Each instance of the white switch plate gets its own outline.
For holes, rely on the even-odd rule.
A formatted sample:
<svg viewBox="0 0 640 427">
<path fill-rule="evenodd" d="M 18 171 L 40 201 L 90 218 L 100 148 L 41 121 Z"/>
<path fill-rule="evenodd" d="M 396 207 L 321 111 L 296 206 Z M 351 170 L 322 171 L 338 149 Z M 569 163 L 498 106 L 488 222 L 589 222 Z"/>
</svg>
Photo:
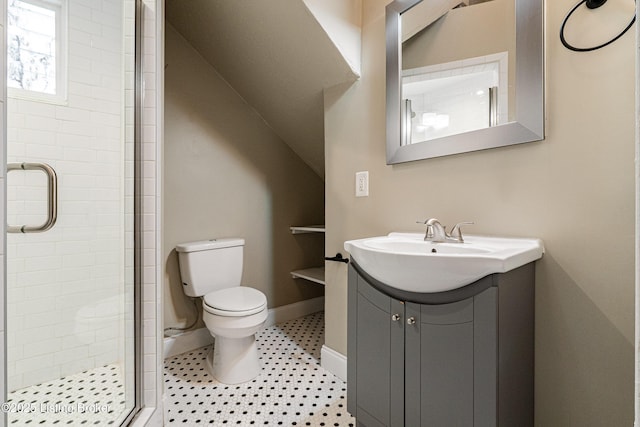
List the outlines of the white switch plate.
<svg viewBox="0 0 640 427">
<path fill-rule="evenodd" d="M 356 187 L 355 190 L 355 197 L 365 197 L 369 196 L 369 175 L 368 171 L 362 171 L 360 172 L 356 172 L 355 177 L 356 177 L 355 182 Z"/>
</svg>

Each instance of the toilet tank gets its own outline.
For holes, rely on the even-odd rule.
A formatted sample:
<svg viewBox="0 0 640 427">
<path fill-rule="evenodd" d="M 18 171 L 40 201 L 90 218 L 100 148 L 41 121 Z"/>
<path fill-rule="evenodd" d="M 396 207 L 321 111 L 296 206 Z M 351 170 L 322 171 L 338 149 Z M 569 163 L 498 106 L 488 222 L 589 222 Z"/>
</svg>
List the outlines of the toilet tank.
<svg viewBox="0 0 640 427">
<path fill-rule="evenodd" d="M 240 285 L 242 275 L 244 238 L 224 238 L 193 242 L 181 244 L 176 246 L 179 262 L 182 285 L 185 294 L 192 297 L 199 297 L 213 291 Z"/>
</svg>

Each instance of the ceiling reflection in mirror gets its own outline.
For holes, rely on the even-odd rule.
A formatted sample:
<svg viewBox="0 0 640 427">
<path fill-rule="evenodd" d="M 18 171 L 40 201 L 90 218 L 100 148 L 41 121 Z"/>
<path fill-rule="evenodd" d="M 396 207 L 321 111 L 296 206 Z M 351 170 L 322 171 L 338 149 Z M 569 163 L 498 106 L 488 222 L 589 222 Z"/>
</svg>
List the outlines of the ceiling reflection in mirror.
<svg viewBox="0 0 640 427">
<path fill-rule="evenodd" d="M 509 121 L 509 48 L 515 54 L 515 27 L 507 17 L 513 12 L 513 0 L 432 0 L 420 2 L 401 15 L 402 64 L 401 75 L 401 145 L 408 145 L 504 124 Z"/>
</svg>

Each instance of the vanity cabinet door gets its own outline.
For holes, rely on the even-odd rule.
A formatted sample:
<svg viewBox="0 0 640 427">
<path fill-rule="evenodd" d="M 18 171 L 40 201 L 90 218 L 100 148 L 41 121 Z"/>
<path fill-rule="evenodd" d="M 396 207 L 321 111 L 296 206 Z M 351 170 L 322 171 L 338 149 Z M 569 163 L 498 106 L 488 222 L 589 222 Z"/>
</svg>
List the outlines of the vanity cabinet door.
<svg viewBox="0 0 640 427">
<path fill-rule="evenodd" d="M 474 349 L 473 298 L 455 303 L 438 305 L 423 305 L 407 303 L 407 318 L 412 320 L 405 326 L 406 348 L 406 407 L 407 425 L 429 427 L 474 426 Z"/>
<path fill-rule="evenodd" d="M 404 427 L 404 333 L 403 328 L 404 304 L 374 289 L 360 277 L 356 275 L 349 278 L 356 281 L 356 286 L 349 286 L 349 334 L 348 360 L 348 411 L 358 419 L 358 425 L 370 427 Z"/>
</svg>

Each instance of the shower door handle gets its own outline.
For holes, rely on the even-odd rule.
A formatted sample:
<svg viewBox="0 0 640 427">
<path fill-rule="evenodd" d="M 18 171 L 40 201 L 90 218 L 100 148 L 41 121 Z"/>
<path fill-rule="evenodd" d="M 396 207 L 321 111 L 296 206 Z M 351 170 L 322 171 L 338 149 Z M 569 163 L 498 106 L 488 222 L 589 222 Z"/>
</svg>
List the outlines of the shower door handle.
<svg viewBox="0 0 640 427">
<path fill-rule="evenodd" d="M 25 225 L 7 225 L 7 233 L 30 233 L 43 232 L 52 228 L 55 224 L 57 220 L 57 176 L 55 170 L 47 164 L 43 163 L 30 163 L 25 162 L 21 163 L 7 163 L 7 173 L 12 171 L 21 170 L 36 170 L 44 172 L 47 177 L 48 198 L 47 213 L 47 219 L 43 224 L 35 226 Z"/>
</svg>

